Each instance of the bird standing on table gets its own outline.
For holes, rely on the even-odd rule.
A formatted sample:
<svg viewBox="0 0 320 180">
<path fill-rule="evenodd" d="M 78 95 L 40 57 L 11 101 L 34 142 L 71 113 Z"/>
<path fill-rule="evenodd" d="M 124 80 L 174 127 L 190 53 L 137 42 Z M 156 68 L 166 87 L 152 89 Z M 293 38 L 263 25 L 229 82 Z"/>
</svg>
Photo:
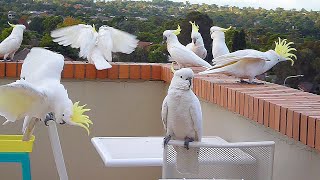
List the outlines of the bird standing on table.
<svg viewBox="0 0 320 180">
<path fill-rule="evenodd" d="M 7 120 L 4 124 L 24 118 L 24 123 L 23 132 L 25 131 L 28 124 L 34 118 L 45 120 L 46 115 L 51 112 L 54 114 L 57 123 L 63 124 L 65 123 L 82 127 L 86 129 L 89 134 L 88 126 L 92 123 L 88 116 L 82 114 L 90 109 L 84 109 L 84 106 L 79 106 L 79 102 L 72 104 L 71 98 L 69 99 L 67 91 L 60 82 L 62 72 L 64 64 L 64 57 L 61 55 L 45 49 L 39 48 L 32 48 L 30 52 L 25 59 L 22 66 L 21 75 L 21 79 L 9 84 L 0 86 L 0 115 L 5 117 Z"/>
<path fill-rule="evenodd" d="M 292 42 L 287 43 L 285 39 L 281 40 L 280 37 L 278 42 L 275 42 L 276 46 L 275 45 L 275 50 L 270 50 L 266 52 L 263 52 L 251 49 L 241 50 L 221 56 L 213 60 L 216 64 L 211 68 L 210 68 L 198 74 L 203 74 L 220 73 L 228 75 L 232 75 L 241 79 L 241 82 L 252 84 L 260 84 L 253 81 L 256 76 L 266 72 L 278 63 L 284 61 L 288 60 L 292 62 L 291 66 L 294 64 L 293 57 L 296 58 L 296 56 L 289 51 L 296 51 L 296 49 L 289 46 L 294 43 Z M 249 80 L 248 82 L 243 80 L 244 78 L 248 78 Z"/>
<path fill-rule="evenodd" d="M 198 56 L 192 51 L 180 43 L 177 37 L 180 33 L 181 30 L 179 25 L 177 30 L 168 30 L 164 31 L 163 36 L 163 40 L 168 43 L 167 44 L 167 49 L 170 55 L 172 60 L 177 62 L 179 66 L 179 68 L 187 66 L 200 66 L 208 68 L 212 67 L 209 63 L 202 59 Z"/>
<path fill-rule="evenodd" d="M 214 59 L 220 56 L 225 54 L 230 53 L 230 52 L 225 42 L 225 32 L 231 29 L 231 26 L 227 29 L 216 26 L 214 26 L 210 28 L 210 32 L 212 40 L 212 54 Z"/>
<path fill-rule="evenodd" d="M 8 22 L 8 23 L 13 29 L 10 35 L 6 38 L 0 43 L 0 55 L 2 55 L 4 56 L 4 60 L 7 60 L 7 57 L 9 57 L 11 61 L 12 60 L 16 52 L 20 47 L 23 40 L 23 35 L 24 31 L 26 28 L 25 26 L 20 24 L 14 25 Z"/>
<path fill-rule="evenodd" d="M 189 22 L 192 26 L 192 30 L 191 35 L 192 42 L 187 45 L 186 47 L 192 51 L 201 58 L 204 59 L 206 58 L 207 54 L 207 50 L 205 48 L 202 36 L 201 35 L 199 32 L 199 26 L 194 23 L 196 22 L 192 23 L 191 21 Z"/>
<path fill-rule="evenodd" d="M 177 154 L 177 168 L 179 172 L 184 173 L 197 173 L 199 165 L 198 158 L 198 150 L 193 148 L 189 150 L 189 142 L 196 141 L 201 141 L 203 128 L 202 125 L 202 115 L 201 106 L 199 100 L 192 90 L 192 81 L 194 74 L 192 70 L 188 68 L 183 68 L 174 72 L 173 68 L 172 66 L 171 68 L 174 73 L 174 76 L 169 87 L 167 96 L 165 98 L 162 105 L 162 120 L 166 134 L 164 141 L 165 146 L 171 139 L 184 141 L 184 148 L 176 148 Z"/>
<path fill-rule="evenodd" d="M 125 32 L 105 25 L 100 27 L 98 32 L 96 31 L 94 26 L 81 24 L 77 24 L 79 25 L 75 25 L 59 29 L 52 31 L 51 34 L 53 41 L 58 43 L 59 45 L 68 46 L 70 45 L 73 48 L 80 48 L 79 57 L 87 58 L 88 62 L 95 65 L 96 69 L 100 70 L 107 69 L 112 67 L 108 62 L 112 62 L 112 52 L 119 52 L 129 54 L 133 52 L 137 46 L 138 42 L 135 36 Z"/>
</svg>

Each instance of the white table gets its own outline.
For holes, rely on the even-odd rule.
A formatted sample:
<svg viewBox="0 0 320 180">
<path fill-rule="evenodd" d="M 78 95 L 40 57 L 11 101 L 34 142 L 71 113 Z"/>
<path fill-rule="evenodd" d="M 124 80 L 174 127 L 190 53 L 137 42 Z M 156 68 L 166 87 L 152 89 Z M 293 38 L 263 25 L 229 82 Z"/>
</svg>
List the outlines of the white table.
<svg viewBox="0 0 320 180">
<path fill-rule="evenodd" d="M 109 167 L 135 167 L 158 166 L 162 166 L 163 156 L 163 137 L 95 137 L 91 139 L 93 144 L 103 161 L 105 165 Z M 221 144 L 229 143 L 228 142 L 219 137 L 213 136 L 211 137 L 206 137 L 202 138 L 202 142 L 207 142 Z"/>
</svg>

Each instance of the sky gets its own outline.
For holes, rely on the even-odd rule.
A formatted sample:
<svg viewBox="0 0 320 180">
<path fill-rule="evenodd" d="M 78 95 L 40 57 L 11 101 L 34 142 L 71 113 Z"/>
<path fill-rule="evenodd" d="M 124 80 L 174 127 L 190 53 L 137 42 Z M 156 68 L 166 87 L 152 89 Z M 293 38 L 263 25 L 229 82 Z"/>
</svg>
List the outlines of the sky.
<svg viewBox="0 0 320 180">
<path fill-rule="evenodd" d="M 257 8 L 261 7 L 267 9 L 274 9 L 278 7 L 280 7 L 286 9 L 286 10 L 295 8 L 295 9 L 299 10 L 303 8 L 310 11 L 310 10 L 319 11 L 320 11 L 320 0 L 188 0 L 190 3 L 195 4 L 200 4 L 204 3 L 209 4 L 216 4 L 220 6 L 227 5 L 231 6 L 246 7 L 252 7 Z M 181 2 L 186 2 L 186 0 L 172 0 L 170 1 Z"/>
</svg>

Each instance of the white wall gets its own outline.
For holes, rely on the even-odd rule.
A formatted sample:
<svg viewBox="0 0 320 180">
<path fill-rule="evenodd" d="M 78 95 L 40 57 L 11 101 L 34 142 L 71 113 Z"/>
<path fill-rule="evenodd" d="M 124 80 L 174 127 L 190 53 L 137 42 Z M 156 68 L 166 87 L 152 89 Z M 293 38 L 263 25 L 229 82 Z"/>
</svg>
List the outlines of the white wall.
<svg viewBox="0 0 320 180">
<path fill-rule="evenodd" d="M 308 147 L 273 130 L 265 127 L 239 115 L 225 109 L 217 105 L 201 101 L 204 121 L 204 135 L 219 136 L 230 142 L 253 141 L 261 141 L 268 140 L 275 141 L 276 145 L 275 146 L 274 180 L 316 180 L 320 179 L 320 153 Z"/>
</svg>

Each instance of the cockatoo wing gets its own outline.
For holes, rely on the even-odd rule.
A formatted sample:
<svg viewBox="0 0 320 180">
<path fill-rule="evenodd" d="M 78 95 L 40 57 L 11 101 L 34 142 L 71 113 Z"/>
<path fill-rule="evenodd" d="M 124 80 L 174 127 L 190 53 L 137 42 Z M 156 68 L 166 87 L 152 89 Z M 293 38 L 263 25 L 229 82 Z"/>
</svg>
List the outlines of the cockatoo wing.
<svg viewBox="0 0 320 180">
<path fill-rule="evenodd" d="M 186 45 L 187 48 L 191 50 L 192 50 L 193 43 L 190 43 Z"/>
<path fill-rule="evenodd" d="M 0 54 L 3 55 L 14 52 L 14 51 L 18 50 L 21 44 L 22 43 L 18 43 L 22 41 L 17 38 L 19 37 L 15 37 L 9 36 L 0 43 Z"/>
<path fill-rule="evenodd" d="M 136 38 L 137 37 L 133 35 L 128 33 L 111 27 L 111 33 L 113 45 L 112 52 L 120 52 L 128 54 L 132 53 L 135 49 L 137 47 L 139 39 L 138 41 Z"/>
<path fill-rule="evenodd" d="M 97 45 L 98 49 L 102 52 L 103 56 L 107 61 L 112 62 L 112 55 L 113 43 L 111 35 L 111 32 L 108 30 L 106 30 L 102 28 L 99 30 L 97 41 Z"/>
<path fill-rule="evenodd" d="M 33 84 L 39 83 L 41 81 L 50 79 L 51 80 L 55 80 L 59 82 L 60 82 L 61 77 L 61 73 L 63 69 L 64 63 L 64 59 L 63 55 L 41 48 L 32 48 L 28 55 L 26 57 L 22 66 L 21 72 L 21 76 L 19 77 L 23 78 L 29 82 Z"/>
<path fill-rule="evenodd" d="M 0 115 L 5 117 L 8 120 L 4 124 L 8 122 L 13 122 L 20 119 L 25 117 L 29 113 L 36 112 L 43 105 L 46 98 L 45 94 L 41 89 L 37 88 L 31 84 L 24 80 L 17 80 L 17 81 L 9 84 L 0 86 Z"/>
<path fill-rule="evenodd" d="M 79 25 L 75 25 L 55 30 L 51 32 L 51 36 L 52 36 L 54 42 L 56 42 L 60 45 L 67 46 L 71 45 L 72 48 L 80 48 L 80 51 L 79 55 L 80 57 L 84 57 L 86 58 L 88 56 L 93 45 L 96 42 L 95 31 L 91 25 L 77 24 Z"/>
<path fill-rule="evenodd" d="M 235 63 L 242 60 L 257 60 L 268 61 L 267 57 L 266 57 L 264 52 L 262 52 L 255 50 L 250 49 L 246 50 L 241 50 L 231 53 L 220 56 L 214 59 L 212 62 L 216 64 L 211 68 L 207 69 L 214 69 L 224 67 Z"/>
<path fill-rule="evenodd" d="M 186 64 L 197 65 L 209 68 L 212 67 L 209 63 L 202 59 L 193 52 L 182 45 L 180 46 L 175 45 L 177 46 L 172 46 L 170 52 L 174 53 L 175 54 L 170 54 L 174 59 L 176 61 L 179 63 L 177 59 L 177 56 L 183 63 L 181 64 Z"/>
<path fill-rule="evenodd" d="M 193 122 L 194 128 L 196 132 L 196 136 L 195 140 L 197 141 L 201 141 L 203 129 L 202 124 L 202 115 L 201 106 L 199 101 L 195 101 L 190 108 L 189 111 Z"/>
<path fill-rule="evenodd" d="M 167 96 L 166 96 L 163 102 L 162 106 L 161 117 L 163 124 L 165 130 L 167 130 L 167 121 L 168 109 L 167 100 Z"/>
</svg>

